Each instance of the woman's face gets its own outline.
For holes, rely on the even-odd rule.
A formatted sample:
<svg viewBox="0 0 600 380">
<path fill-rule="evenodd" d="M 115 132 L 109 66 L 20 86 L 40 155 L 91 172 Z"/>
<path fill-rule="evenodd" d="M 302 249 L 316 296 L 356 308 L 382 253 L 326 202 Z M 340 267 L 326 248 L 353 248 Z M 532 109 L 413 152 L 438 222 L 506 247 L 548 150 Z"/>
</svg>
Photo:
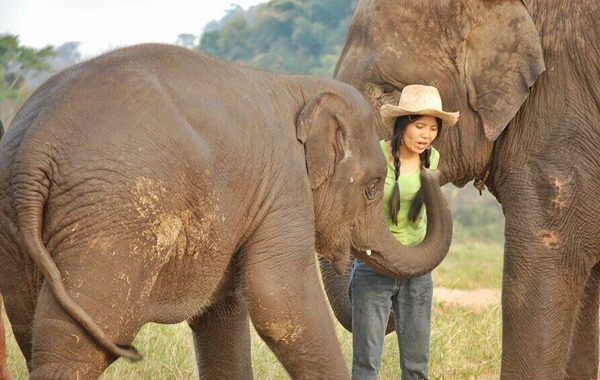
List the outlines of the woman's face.
<svg viewBox="0 0 600 380">
<path fill-rule="evenodd" d="M 413 153 L 420 154 L 426 150 L 437 136 L 438 132 L 438 126 L 436 118 L 431 116 L 420 116 L 408 124 L 405 128 L 402 139 L 403 143 L 401 147 L 408 150 Z"/>
</svg>

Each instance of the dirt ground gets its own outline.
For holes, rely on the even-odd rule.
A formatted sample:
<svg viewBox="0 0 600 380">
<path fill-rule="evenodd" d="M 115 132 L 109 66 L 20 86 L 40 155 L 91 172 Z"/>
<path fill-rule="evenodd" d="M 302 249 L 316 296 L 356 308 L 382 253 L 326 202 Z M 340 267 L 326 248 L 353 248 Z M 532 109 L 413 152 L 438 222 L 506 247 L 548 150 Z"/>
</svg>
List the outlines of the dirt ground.
<svg viewBox="0 0 600 380">
<path fill-rule="evenodd" d="M 501 301 L 501 289 L 492 289 L 482 288 L 474 290 L 464 290 L 441 288 L 434 288 L 434 300 L 467 308 L 477 311 L 492 305 L 499 305 Z"/>
</svg>

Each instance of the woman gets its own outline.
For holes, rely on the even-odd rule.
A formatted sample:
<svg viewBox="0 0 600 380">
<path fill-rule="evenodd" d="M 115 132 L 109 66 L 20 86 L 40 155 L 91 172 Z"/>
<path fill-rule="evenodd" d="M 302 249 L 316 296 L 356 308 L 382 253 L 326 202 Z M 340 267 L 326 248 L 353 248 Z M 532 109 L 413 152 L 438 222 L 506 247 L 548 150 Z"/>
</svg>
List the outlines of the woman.
<svg viewBox="0 0 600 380">
<path fill-rule="evenodd" d="M 350 295 L 352 302 L 353 356 L 352 376 L 353 380 L 377 379 L 379 370 L 386 327 L 390 310 L 394 313 L 400 353 L 400 365 L 403 379 L 428 379 L 428 364 L 432 298 L 433 287 L 431 273 L 416 278 L 401 280 L 380 275 L 357 259 L 350 280 Z M 403 89 L 398 105 L 382 105 L 381 110 L 382 120 L 392 132 L 392 140 L 379 142 L 389 165 L 384 188 L 384 208 L 390 231 L 405 245 L 417 245 L 423 241 L 426 230 L 426 223 L 422 192 L 420 188 L 420 167 L 436 169 L 439 161 L 439 153 L 431 145 L 444 126 L 449 127 L 456 124 L 458 113 L 443 112 L 440 95 L 434 86 L 410 85 Z"/>
</svg>

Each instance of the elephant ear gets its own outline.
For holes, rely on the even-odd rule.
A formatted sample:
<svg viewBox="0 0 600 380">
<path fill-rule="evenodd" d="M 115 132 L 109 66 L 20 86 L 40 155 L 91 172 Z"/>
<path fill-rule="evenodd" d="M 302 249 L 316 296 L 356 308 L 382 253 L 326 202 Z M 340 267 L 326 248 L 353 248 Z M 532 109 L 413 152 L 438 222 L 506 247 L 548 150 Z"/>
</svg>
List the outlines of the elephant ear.
<svg viewBox="0 0 600 380">
<path fill-rule="evenodd" d="M 470 105 L 481 118 L 485 135 L 491 141 L 495 141 L 516 113 L 528 96 L 530 87 L 545 69 L 541 42 L 536 28 L 522 1 L 485 1 L 479 0 L 474 8 L 475 22 L 462 43 L 459 62 L 459 68 L 463 70 Z"/>
<path fill-rule="evenodd" d="M 333 175 L 336 163 L 344 157 L 347 133 L 340 116 L 350 111 L 349 106 L 340 96 L 329 92 L 324 92 L 311 99 L 302 109 L 298 115 L 296 122 L 296 135 L 298 140 L 304 144 L 307 171 L 312 190 L 318 188 L 325 180 Z"/>
</svg>

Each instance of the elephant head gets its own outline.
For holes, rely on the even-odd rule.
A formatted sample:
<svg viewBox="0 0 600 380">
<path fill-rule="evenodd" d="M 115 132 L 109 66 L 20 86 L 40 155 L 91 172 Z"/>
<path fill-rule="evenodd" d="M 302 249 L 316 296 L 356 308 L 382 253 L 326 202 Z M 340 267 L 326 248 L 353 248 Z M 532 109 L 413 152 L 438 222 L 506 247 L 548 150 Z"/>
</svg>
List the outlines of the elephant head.
<svg viewBox="0 0 600 380">
<path fill-rule="evenodd" d="M 374 119 L 370 105 L 355 89 L 347 87 L 348 94 L 342 97 L 330 92 L 323 93 L 313 99 L 302 109 L 297 118 L 297 139 L 304 144 L 308 176 L 314 199 L 316 248 L 320 255 L 330 260 L 338 273 L 344 272 L 350 250 L 380 273 L 398 277 L 416 276 L 431 270 L 441 262 L 448 250 L 451 241 L 452 225 L 450 213 L 439 187 L 437 174 L 425 170 L 422 177 L 426 201 L 429 226 L 426 238 L 419 247 L 406 247 L 399 243 L 388 230 L 382 205 L 384 180 L 386 175 L 386 163 L 372 127 Z"/>
<path fill-rule="evenodd" d="M 446 129 L 435 141 L 442 157 L 439 168 L 442 173 L 442 183 L 450 181 L 461 187 L 481 172 L 487 161 L 494 142 L 514 116 L 529 94 L 529 88 L 545 68 L 540 40 L 537 30 L 522 1 L 492 1 L 474 0 L 452 1 L 388 1 L 359 1 L 349 29 L 347 39 L 335 71 L 336 78 L 356 87 L 366 96 L 377 110 L 384 104 L 397 99 L 404 86 L 410 84 L 426 84 L 438 87 L 444 103 L 449 109 L 459 110 L 461 115 L 457 128 Z M 380 137 L 387 137 L 388 133 L 380 120 L 376 127 Z"/>
</svg>

